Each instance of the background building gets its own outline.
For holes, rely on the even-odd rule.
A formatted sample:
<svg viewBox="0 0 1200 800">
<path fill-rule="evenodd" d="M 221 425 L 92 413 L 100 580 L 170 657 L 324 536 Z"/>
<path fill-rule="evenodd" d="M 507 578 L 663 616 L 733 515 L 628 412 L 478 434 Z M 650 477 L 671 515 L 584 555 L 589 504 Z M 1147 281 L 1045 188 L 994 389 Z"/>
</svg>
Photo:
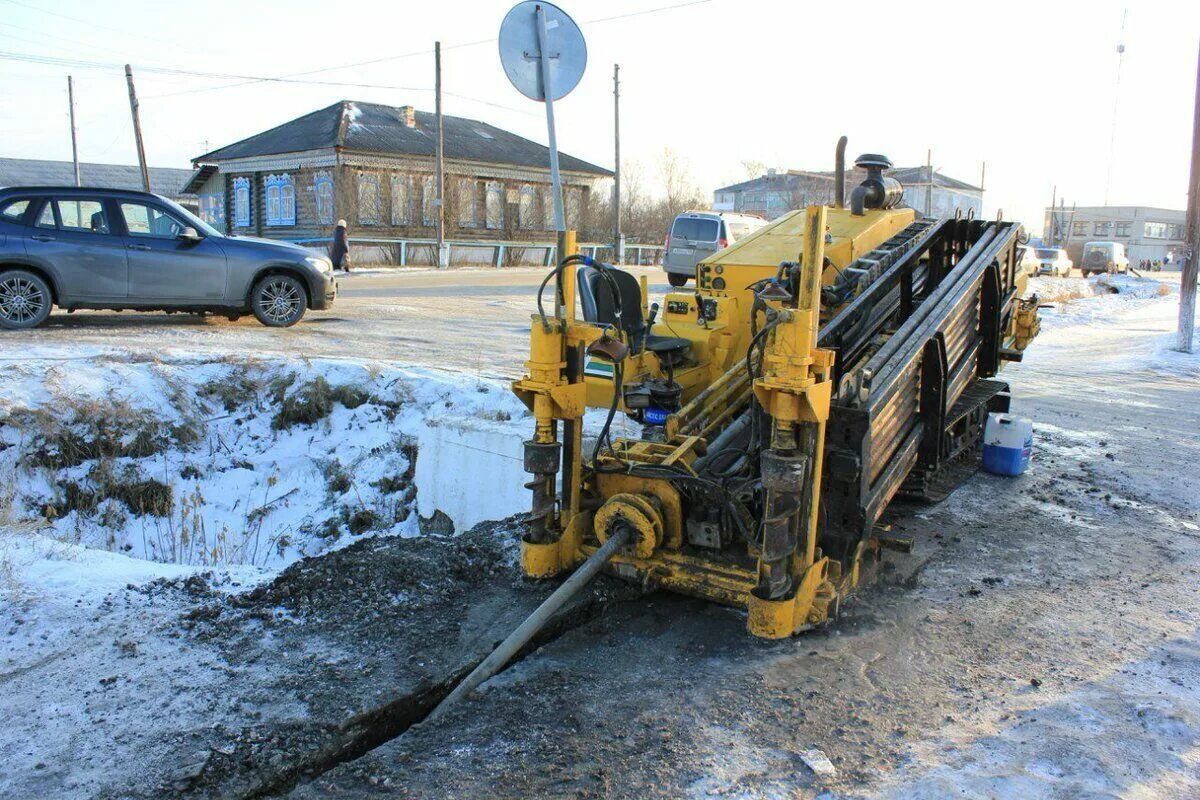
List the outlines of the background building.
<svg viewBox="0 0 1200 800">
<path fill-rule="evenodd" d="M 435 263 L 433 241 L 436 232 L 435 175 L 436 115 L 412 108 L 343 101 L 194 159 L 196 171 L 187 187 L 198 194 L 202 216 L 227 230 L 314 244 L 328 240 L 338 219 L 348 220 L 355 262 Z M 457 263 L 491 259 L 496 248 L 488 242 L 544 242 L 555 238 L 547 147 L 483 122 L 444 115 L 443 122 L 446 238 L 485 245 L 477 248 L 458 246 L 451 251 Z M 580 229 L 597 183 L 611 176 L 610 171 L 560 152 L 567 227 Z M 511 246 L 506 257 L 509 263 L 533 261 L 517 246 Z"/>
<path fill-rule="evenodd" d="M 833 202 L 835 190 L 834 172 L 790 170 L 781 173 L 772 169 L 761 177 L 714 190 L 713 209 L 758 214 L 770 220 L 788 211 L 812 204 L 827 204 Z M 885 173 L 901 182 L 904 187 L 904 204 L 919 211 L 936 216 L 950 216 L 958 209 L 964 213 L 973 210 L 977 217 L 982 213 L 983 189 L 949 177 L 927 167 L 893 168 Z M 866 171 L 850 168 L 847 174 L 847 191 L 866 177 Z"/>
<path fill-rule="evenodd" d="M 1185 211 L 1142 206 L 1096 206 L 1070 208 L 1045 208 L 1044 239 L 1048 245 L 1063 247 L 1074 262 L 1079 263 L 1084 243 L 1091 241 L 1112 241 L 1124 244 L 1128 257 L 1135 268 L 1143 260 L 1162 260 L 1171 255 L 1171 269 L 1178 269 L 1178 256 L 1184 253 Z"/>
<path fill-rule="evenodd" d="M 0 186 L 75 186 L 74 162 L 7 158 L 0 158 Z M 86 187 L 107 189 L 144 190 L 139 166 L 80 163 L 81 184 Z M 198 197 L 183 190 L 193 173 L 186 169 L 149 167 L 151 191 L 172 200 L 194 211 L 198 208 Z"/>
</svg>

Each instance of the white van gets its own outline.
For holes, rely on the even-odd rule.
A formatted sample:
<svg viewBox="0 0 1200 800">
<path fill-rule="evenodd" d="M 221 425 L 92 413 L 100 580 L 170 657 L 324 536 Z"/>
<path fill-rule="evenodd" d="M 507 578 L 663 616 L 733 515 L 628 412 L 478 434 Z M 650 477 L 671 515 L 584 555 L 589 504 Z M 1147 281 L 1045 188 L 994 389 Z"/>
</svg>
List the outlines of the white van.
<svg viewBox="0 0 1200 800">
<path fill-rule="evenodd" d="M 1126 273 L 1129 268 L 1129 261 L 1126 255 L 1124 245 L 1116 242 L 1102 241 L 1100 242 L 1088 242 L 1083 247 L 1080 269 L 1084 277 L 1090 274 L 1113 273 Z"/>
<path fill-rule="evenodd" d="M 767 224 L 761 217 L 729 212 L 697 211 L 688 211 L 676 216 L 664 242 L 663 267 L 672 286 L 682 288 L 695 274 L 696 265 L 704 259 Z"/>
</svg>

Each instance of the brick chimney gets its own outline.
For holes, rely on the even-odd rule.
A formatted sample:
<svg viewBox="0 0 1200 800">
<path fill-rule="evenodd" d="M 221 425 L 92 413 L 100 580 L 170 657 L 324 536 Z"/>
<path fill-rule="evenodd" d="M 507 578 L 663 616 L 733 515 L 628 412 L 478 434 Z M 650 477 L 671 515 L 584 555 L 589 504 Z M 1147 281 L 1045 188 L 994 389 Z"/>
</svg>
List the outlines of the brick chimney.
<svg viewBox="0 0 1200 800">
<path fill-rule="evenodd" d="M 410 128 L 416 128 L 415 110 L 413 106 L 407 105 L 401 107 L 398 109 L 400 117 L 406 126 Z"/>
</svg>

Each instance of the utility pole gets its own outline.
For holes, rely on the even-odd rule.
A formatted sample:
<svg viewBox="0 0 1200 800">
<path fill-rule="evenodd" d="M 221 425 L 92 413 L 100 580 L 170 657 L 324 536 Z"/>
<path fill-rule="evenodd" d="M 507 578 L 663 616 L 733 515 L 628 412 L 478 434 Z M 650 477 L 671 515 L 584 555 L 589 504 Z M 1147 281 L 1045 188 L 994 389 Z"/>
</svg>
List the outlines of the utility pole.
<svg viewBox="0 0 1200 800">
<path fill-rule="evenodd" d="M 1057 195 L 1057 187 L 1055 184 L 1052 189 L 1052 201 L 1050 205 L 1049 222 L 1047 233 L 1047 245 L 1050 247 L 1056 247 L 1056 235 L 1057 221 L 1056 217 Z"/>
<path fill-rule="evenodd" d="M 1110 135 L 1110 146 L 1104 194 L 1104 205 L 1108 207 L 1113 164 L 1115 153 L 1115 142 L 1118 125 L 1118 116 L 1123 60 L 1123 55 L 1125 51 L 1125 46 L 1123 42 L 1128 11 L 1127 7 L 1123 12 L 1120 40 L 1116 49 L 1118 59 L 1113 103 L 1112 120 Z"/>
<path fill-rule="evenodd" d="M 443 116 L 442 112 L 441 61 L 440 40 L 435 45 L 435 105 L 436 127 L 436 219 L 437 241 L 436 262 L 438 267 L 447 267 L 449 261 L 445 241 L 444 178 Z"/>
<path fill-rule="evenodd" d="M 614 263 L 624 264 L 624 243 L 621 228 L 621 168 L 620 145 L 619 108 L 619 64 L 614 64 L 613 80 L 614 108 L 614 173 L 613 206 L 614 224 L 613 257 Z"/>
<path fill-rule="evenodd" d="M 1186 259 L 1182 269 L 1177 349 L 1186 353 L 1193 352 L 1193 340 L 1198 271 L 1197 267 L 1200 260 L 1200 50 L 1198 50 L 1196 94 L 1194 104 L 1193 137 L 1189 186 L 1189 195 L 1186 222 Z"/>
<path fill-rule="evenodd" d="M 927 162 L 926 177 L 928 182 L 926 189 L 927 189 L 925 201 L 925 217 L 932 217 L 932 200 L 933 182 L 932 149 L 927 149 Z"/>
<path fill-rule="evenodd" d="M 76 187 L 81 186 L 81 179 L 77 145 L 77 137 L 75 117 L 75 109 L 73 89 L 73 80 L 72 76 L 68 75 L 67 80 L 71 134 L 71 138 L 73 158 L 74 178 Z"/>
<path fill-rule="evenodd" d="M 131 66 L 126 63 L 125 72 L 127 81 L 131 112 L 135 136 L 139 164 L 142 176 L 144 191 L 150 192 L 151 188 L 148 168 L 146 162 L 143 139 L 140 122 L 139 107 L 134 84 Z"/>
</svg>

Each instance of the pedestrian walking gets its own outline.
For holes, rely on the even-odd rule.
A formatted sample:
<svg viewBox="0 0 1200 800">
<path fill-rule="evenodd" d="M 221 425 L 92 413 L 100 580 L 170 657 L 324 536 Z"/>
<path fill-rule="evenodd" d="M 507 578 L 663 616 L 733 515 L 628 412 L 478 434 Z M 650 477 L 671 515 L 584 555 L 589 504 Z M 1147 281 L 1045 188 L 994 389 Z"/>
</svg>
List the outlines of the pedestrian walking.
<svg viewBox="0 0 1200 800">
<path fill-rule="evenodd" d="M 349 273 L 349 244 L 347 234 L 347 222 L 343 219 L 339 219 L 336 225 L 330 250 L 330 256 L 334 268 Z"/>
</svg>

